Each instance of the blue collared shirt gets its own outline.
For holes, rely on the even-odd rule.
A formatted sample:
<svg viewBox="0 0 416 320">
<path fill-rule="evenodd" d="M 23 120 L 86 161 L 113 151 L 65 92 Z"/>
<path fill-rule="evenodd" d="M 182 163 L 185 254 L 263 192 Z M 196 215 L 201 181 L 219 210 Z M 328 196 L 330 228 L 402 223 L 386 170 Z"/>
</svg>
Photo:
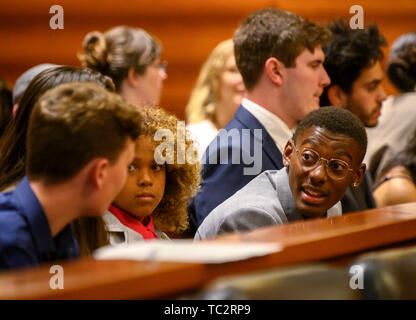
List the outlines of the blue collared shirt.
<svg viewBox="0 0 416 320">
<path fill-rule="evenodd" d="M 26 176 L 19 184 L 14 191 L 0 194 L 0 270 L 20 267 L 37 265 L 45 262 L 58 260 L 73 259 L 79 256 L 78 245 L 72 233 L 71 225 L 68 225 L 53 238 L 52 236 L 47 218 L 37 198 L 29 184 L 29 181 Z"/>
</svg>

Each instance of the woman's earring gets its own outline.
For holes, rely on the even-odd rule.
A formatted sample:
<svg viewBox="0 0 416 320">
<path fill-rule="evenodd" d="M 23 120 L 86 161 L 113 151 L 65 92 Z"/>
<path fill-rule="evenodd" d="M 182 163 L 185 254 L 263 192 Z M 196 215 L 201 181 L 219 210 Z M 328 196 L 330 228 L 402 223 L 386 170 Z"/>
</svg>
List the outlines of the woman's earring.
<svg viewBox="0 0 416 320">
<path fill-rule="evenodd" d="M 353 183 L 353 188 L 357 188 L 359 184 L 356 182 Z"/>
<path fill-rule="evenodd" d="M 289 166 L 289 162 L 285 160 L 284 162 L 284 166 L 287 167 Z"/>
</svg>

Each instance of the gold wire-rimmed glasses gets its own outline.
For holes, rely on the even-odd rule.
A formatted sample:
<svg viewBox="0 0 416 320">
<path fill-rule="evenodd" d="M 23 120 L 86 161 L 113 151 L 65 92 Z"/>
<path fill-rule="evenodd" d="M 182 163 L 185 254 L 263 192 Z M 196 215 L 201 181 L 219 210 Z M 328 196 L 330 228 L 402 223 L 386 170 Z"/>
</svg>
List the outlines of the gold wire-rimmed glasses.
<svg viewBox="0 0 416 320">
<path fill-rule="evenodd" d="M 351 169 L 348 163 L 340 159 L 336 159 L 332 158 L 328 160 L 320 156 L 318 152 L 312 149 L 306 148 L 299 150 L 295 147 L 294 147 L 299 157 L 300 162 L 303 168 L 308 171 L 313 170 L 319 166 L 324 161 L 327 169 L 327 173 L 330 178 L 334 180 L 339 180 L 344 179 L 347 175 L 349 171 L 355 171 Z"/>
</svg>

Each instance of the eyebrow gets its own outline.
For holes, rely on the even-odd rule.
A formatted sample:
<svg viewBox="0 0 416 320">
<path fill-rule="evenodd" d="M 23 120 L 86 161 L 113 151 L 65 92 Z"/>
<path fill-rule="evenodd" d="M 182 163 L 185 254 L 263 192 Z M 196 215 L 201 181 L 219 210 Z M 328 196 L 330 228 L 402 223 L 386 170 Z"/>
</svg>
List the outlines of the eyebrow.
<svg viewBox="0 0 416 320">
<path fill-rule="evenodd" d="M 315 59 L 309 62 L 309 64 L 319 63 L 322 64 L 324 63 L 324 59 L 316 58 L 318 59 Z"/>
<path fill-rule="evenodd" d="M 347 152 L 343 150 L 338 150 L 334 152 L 336 155 L 341 156 L 343 155 L 347 157 L 352 161 L 352 159 L 351 155 Z"/>
<path fill-rule="evenodd" d="M 365 85 L 379 84 L 384 80 L 384 76 L 382 79 L 375 79 L 371 81 L 366 83 Z"/>
<path fill-rule="evenodd" d="M 317 146 L 320 145 L 312 139 L 310 138 L 308 138 L 306 139 L 300 144 L 301 146 L 307 143 L 310 143 Z"/>
<path fill-rule="evenodd" d="M 345 156 L 349 158 L 352 162 L 352 158 L 351 156 L 347 151 L 341 150 L 335 150 L 334 153 L 338 156 Z M 309 143 L 315 146 L 319 146 L 320 144 L 313 140 L 314 139 L 308 138 L 302 142 L 300 146 L 305 145 L 303 144 Z"/>
</svg>

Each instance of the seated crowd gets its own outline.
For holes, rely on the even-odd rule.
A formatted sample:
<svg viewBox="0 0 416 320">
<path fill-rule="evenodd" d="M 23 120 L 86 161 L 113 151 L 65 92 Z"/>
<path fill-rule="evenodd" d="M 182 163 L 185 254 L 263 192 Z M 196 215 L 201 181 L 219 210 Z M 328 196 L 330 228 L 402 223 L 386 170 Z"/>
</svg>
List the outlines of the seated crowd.
<svg viewBox="0 0 416 320">
<path fill-rule="evenodd" d="M 387 66 L 387 76 L 400 91 L 398 96 L 387 98 L 381 84 L 384 74 L 381 64 L 386 40 L 375 25 L 353 30 L 343 21 L 337 20 L 324 27 L 290 12 L 268 8 L 251 13 L 235 32 L 233 39 L 225 40 L 215 48 L 202 68 L 186 107 L 187 127 L 183 126 L 177 117 L 158 106 L 166 74 L 166 63 L 161 61 L 162 45 L 157 38 L 140 28 L 117 26 L 103 33 L 95 31 L 86 34 L 79 58 L 83 68 L 43 64 L 29 68 L 15 83 L 12 91 L 0 78 L 0 270 L 31 266 L 51 261 L 89 256 L 97 249 L 104 246 L 152 240 L 174 241 L 179 238 L 202 240 L 229 232 L 239 232 L 301 220 L 331 217 L 393 204 L 416 201 L 416 125 L 413 105 L 416 101 L 416 32 L 403 35 L 393 44 Z"/>
</svg>

